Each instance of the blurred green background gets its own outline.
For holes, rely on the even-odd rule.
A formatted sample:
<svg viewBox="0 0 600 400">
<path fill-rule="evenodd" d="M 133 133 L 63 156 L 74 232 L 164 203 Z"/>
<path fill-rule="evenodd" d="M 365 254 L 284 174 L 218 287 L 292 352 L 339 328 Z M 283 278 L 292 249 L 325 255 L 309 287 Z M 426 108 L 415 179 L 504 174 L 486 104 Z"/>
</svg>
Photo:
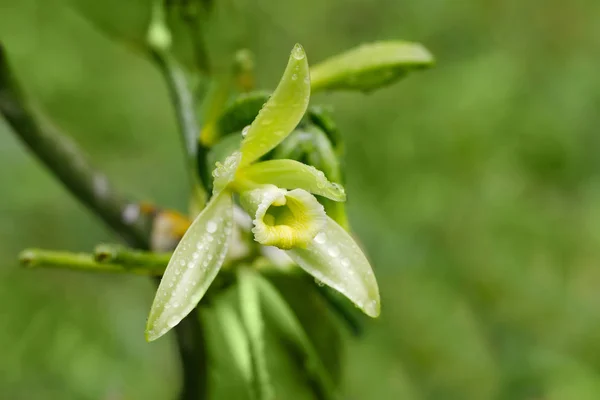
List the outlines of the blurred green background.
<svg viewBox="0 0 600 400">
<path fill-rule="evenodd" d="M 246 46 L 256 54 L 259 84 L 268 88 L 275 86 L 293 43 L 302 42 L 312 63 L 362 42 L 394 38 L 422 42 L 437 56 L 437 67 L 369 95 L 349 93 L 316 96 L 312 101 L 334 104 L 337 121 L 347 141 L 347 170 L 350 219 L 374 264 L 382 294 L 382 317 L 369 323 L 362 339 L 348 339 L 345 378 L 345 399 L 466 399 L 583 400 L 600 398 L 600 10 L 600 2 L 590 0 L 562 1 L 317 0 L 289 1 L 220 0 L 207 32 L 217 64 L 233 47 Z M 153 296 L 153 285 L 144 278 L 89 275 L 73 272 L 20 270 L 15 259 L 24 246 L 89 251 L 97 242 L 115 240 L 101 224 L 65 192 L 15 138 L 0 119 L 0 397 L 8 399 L 170 399 L 179 389 L 179 365 L 172 336 L 149 345 L 143 339 L 144 322 Z M 0 0 L 0 35 L 18 75 L 30 95 L 55 124 L 68 131 L 123 192 L 185 210 L 186 182 L 174 119 L 162 78 L 152 62 L 132 49 L 142 40 L 150 9 L 147 0 Z"/>
</svg>

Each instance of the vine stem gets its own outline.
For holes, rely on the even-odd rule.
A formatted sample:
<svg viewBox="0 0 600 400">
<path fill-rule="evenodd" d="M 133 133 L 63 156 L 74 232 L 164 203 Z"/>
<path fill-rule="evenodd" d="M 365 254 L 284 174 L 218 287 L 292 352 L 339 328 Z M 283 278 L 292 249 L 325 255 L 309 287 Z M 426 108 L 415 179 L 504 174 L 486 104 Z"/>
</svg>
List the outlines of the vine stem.
<svg viewBox="0 0 600 400">
<path fill-rule="evenodd" d="M 5 50 L 0 42 L 0 113 L 4 116 L 15 133 L 29 149 L 56 177 L 68 191 L 133 247 L 150 249 L 151 218 L 143 218 L 141 212 L 135 212 L 137 204 L 127 201 L 112 189 L 106 176 L 92 168 L 79 148 L 66 136 L 36 115 L 34 108 L 26 99 L 23 92 L 10 68 Z M 206 380 L 197 377 L 206 375 L 206 351 L 202 331 L 196 316 L 193 312 L 175 327 L 178 349 L 183 369 L 183 385 L 180 395 L 181 400 L 196 400 L 205 398 L 206 388 Z M 157 284 L 160 278 L 155 278 Z"/>
<path fill-rule="evenodd" d="M 19 260 L 24 267 L 31 268 L 52 268 L 77 270 L 94 272 L 113 273 L 127 273 L 146 276 L 161 276 L 164 271 L 166 264 L 160 265 L 126 265 L 113 262 L 98 262 L 93 255 L 85 253 L 76 253 L 35 249 L 25 249 L 19 256 Z"/>
<path fill-rule="evenodd" d="M 136 210 L 137 205 L 126 200 L 112 188 L 106 176 L 102 173 L 93 169 L 75 143 L 47 122 L 36 116 L 36 110 L 26 99 L 9 66 L 5 50 L 0 43 L 0 111 L 16 134 L 35 156 L 54 174 L 67 190 L 128 243 L 133 246 L 141 248 L 148 248 L 151 222 Z"/>
</svg>

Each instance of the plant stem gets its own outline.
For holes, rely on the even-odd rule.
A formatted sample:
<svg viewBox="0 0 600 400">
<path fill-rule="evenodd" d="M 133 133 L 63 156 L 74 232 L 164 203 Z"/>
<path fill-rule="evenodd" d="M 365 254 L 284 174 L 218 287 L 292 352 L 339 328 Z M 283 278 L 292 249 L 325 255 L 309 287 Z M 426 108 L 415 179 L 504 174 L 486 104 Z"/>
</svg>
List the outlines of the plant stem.
<svg viewBox="0 0 600 400">
<path fill-rule="evenodd" d="M 147 268 L 154 268 L 161 269 L 161 273 L 165 269 L 173 253 L 156 253 L 136 250 L 127 248 L 120 245 L 112 244 L 99 244 L 94 251 L 94 258 L 98 263 L 117 264 L 127 267 L 143 266 Z"/>
<path fill-rule="evenodd" d="M 36 117 L 36 110 L 26 99 L 21 88 L 12 73 L 5 52 L 0 43 L 0 112 L 6 119 L 16 134 L 30 150 L 61 182 L 66 189 L 130 244 L 137 247 L 146 248 L 149 240 L 149 220 L 140 217 L 140 213 L 135 213 L 133 218 L 129 217 L 127 210 L 138 205 L 127 201 L 112 189 L 106 176 L 92 168 L 76 144 L 48 123 Z"/>
<path fill-rule="evenodd" d="M 17 135 L 71 193 L 106 223 L 130 245 L 142 249 L 149 249 L 151 224 L 146 218 L 139 218 L 139 213 L 129 213 L 130 208 L 138 206 L 124 200 L 112 190 L 105 175 L 95 172 L 75 144 L 59 132 L 36 119 L 33 107 L 26 101 L 21 89 L 11 71 L 3 48 L 0 42 L 0 110 L 14 130 Z M 194 315 L 190 314 L 176 327 L 177 343 L 181 358 L 184 378 L 181 399 L 202 399 L 203 397 L 190 397 L 189 393 L 200 393 L 205 388 L 197 388 L 199 381 L 198 375 L 206 374 L 205 359 L 194 359 L 199 352 L 190 352 L 188 345 L 181 342 L 182 338 L 193 338 L 199 327 L 194 327 L 198 322 Z M 203 337 L 197 337 L 195 347 L 204 347 Z"/>
<path fill-rule="evenodd" d="M 152 14 L 147 36 L 148 48 L 166 83 L 171 101 L 173 105 L 184 150 L 186 162 L 186 167 L 189 178 L 195 208 L 200 209 L 205 205 L 207 198 L 205 190 L 200 182 L 196 167 L 196 156 L 198 139 L 200 130 L 197 122 L 195 98 L 192 92 L 185 72 L 171 52 L 171 34 L 166 23 L 164 4 L 163 0 L 154 0 L 152 8 Z"/>
<path fill-rule="evenodd" d="M 127 266 L 115 263 L 103 263 L 97 262 L 91 254 L 83 253 L 76 253 L 35 249 L 25 249 L 19 256 L 19 260 L 24 267 L 33 268 L 53 268 L 77 270 L 83 270 L 93 272 L 118 273 L 128 273 L 147 276 L 160 276 L 164 271 L 164 265 L 162 266 L 132 265 Z"/>
</svg>

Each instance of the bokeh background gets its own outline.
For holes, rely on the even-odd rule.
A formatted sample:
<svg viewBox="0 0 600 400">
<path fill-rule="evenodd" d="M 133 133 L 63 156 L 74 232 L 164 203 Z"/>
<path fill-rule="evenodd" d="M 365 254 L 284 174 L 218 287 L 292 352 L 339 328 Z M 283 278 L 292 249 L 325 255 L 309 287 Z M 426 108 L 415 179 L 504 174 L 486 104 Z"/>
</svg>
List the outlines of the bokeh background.
<svg viewBox="0 0 600 400">
<path fill-rule="evenodd" d="M 275 86 L 293 43 L 302 42 L 312 63 L 360 43 L 392 38 L 423 42 L 436 56 L 438 66 L 371 94 L 345 93 L 316 96 L 312 101 L 334 104 L 335 116 L 347 142 L 347 170 L 350 218 L 375 267 L 383 298 L 383 316 L 369 323 L 362 338 L 349 338 L 344 379 L 347 399 L 468 399 L 579 400 L 600 399 L 600 2 L 592 0 L 561 1 L 321 0 L 285 1 L 216 0 L 219 4 L 207 33 L 216 60 L 235 46 L 246 46 L 256 54 L 258 81 L 266 89 Z M 13 399 L 170 399 L 179 389 L 179 368 L 172 336 L 150 345 L 143 340 L 143 326 L 153 295 L 153 285 L 144 278 L 103 276 L 57 271 L 23 271 L 16 264 L 16 255 L 25 246 L 89 251 L 97 242 L 115 240 L 100 222 L 69 196 L 31 156 L 0 119 L 0 398 Z M 27 91 L 54 123 L 69 133 L 124 192 L 171 207 L 185 209 L 186 182 L 173 115 L 162 78 L 153 63 L 133 49 L 143 38 L 150 9 L 146 0 L 0 0 L 0 36 Z"/>
</svg>

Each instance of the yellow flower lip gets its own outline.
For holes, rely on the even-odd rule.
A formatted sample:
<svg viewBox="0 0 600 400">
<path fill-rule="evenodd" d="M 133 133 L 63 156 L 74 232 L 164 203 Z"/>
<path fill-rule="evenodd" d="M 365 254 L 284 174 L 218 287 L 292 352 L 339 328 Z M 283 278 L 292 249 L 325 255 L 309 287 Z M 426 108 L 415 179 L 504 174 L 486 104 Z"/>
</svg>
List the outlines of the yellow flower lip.
<svg viewBox="0 0 600 400">
<path fill-rule="evenodd" d="M 256 241 L 266 246 L 274 246 L 285 250 L 297 247 L 305 248 L 322 229 L 326 221 L 326 216 L 323 206 L 309 193 L 301 189 L 296 189 L 288 191 L 269 184 L 264 187 L 247 192 L 242 195 L 241 202 L 245 209 L 254 217 L 253 222 L 254 226 L 252 230 Z"/>
</svg>

